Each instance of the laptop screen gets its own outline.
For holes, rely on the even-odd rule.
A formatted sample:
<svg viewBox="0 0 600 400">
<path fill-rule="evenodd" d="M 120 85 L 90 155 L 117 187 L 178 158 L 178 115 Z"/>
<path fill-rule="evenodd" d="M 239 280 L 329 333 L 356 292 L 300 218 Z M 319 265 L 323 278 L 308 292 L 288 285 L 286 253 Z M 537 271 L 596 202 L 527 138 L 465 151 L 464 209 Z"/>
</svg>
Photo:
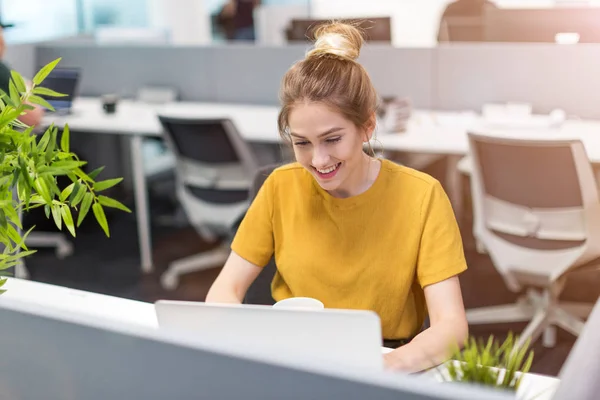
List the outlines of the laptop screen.
<svg viewBox="0 0 600 400">
<path fill-rule="evenodd" d="M 74 99 L 76 95 L 77 86 L 80 75 L 79 69 L 71 68 L 55 68 L 46 78 L 41 85 L 42 86 L 67 95 L 63 97 L 57 97 L 41 96 L 57 110 L 67 110 L 71 108 Z"/>
</svg>

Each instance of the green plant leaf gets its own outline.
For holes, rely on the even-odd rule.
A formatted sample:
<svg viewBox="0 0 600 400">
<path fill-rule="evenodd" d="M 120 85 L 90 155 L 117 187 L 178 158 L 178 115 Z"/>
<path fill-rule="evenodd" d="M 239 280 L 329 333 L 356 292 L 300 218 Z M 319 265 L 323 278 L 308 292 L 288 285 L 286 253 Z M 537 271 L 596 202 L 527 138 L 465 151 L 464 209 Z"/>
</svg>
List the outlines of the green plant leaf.
<svg viewBox="0 0 600 400">
<path fill-rule="evenodd" d="M 25 81 L 23 78 L 17 71 L 11 70 L 11 75 L 14 82 L 18 91 L 22 93 L 26 92 L 27 90 Z"/>
<path fill-rule="evenodd" d="M 98 198 L 99 203 L 104 206 L 119 209 L 126 212 L 130 213 L 131 211 L 130 209 L 120 202 L 116 200 L 103 195 L 99 195 Z"/>
<path fill-rule="evenodd" d="M 55 111 L 54 107 L 44 99 L 41 97 L 33 94 L 28 97 L 29 102 L 39 105 L 52 111 Z"/>
<path fill-rule="evenodd" d="M 84 195 L 81 205 L 81 208 L 79 212 L 77 224 L 78 228 L 79 227 L 87 214 L 89 210 L 92 203 L 94 197 L 92 193 L 88 192 Z"/>
<path fill-rule="evenodd" d="M 41 84 L 43 81 L 56 66 L 61 60 L 61 58 L 58 58 L 41 68 L 35 75 L 33 79 L 33 82 L 36 86 Z"/>
<path fill-rule="evenodd" d="M 46 204 L 44 205 L 44 209 L 46 217 L 46 218 L 50 218 L 50 212 L 51 214 L 50 205 Z"/>
<path fill-rule="evenodd" d="M 47 128 L 42 137 L 39 141 L 37 145 L 37 148 L 38 152 L 46 151 L 45 150 L 50 140 L 51 136 L 51 131 L 52 127 L 48 128 L 48 130 Z"/>
<path fill-rule="evenodd" d="M 38 86 L 34 88 L 32 92 L 37 95 L 47 96 L 52 97 L 64 97 L 69 95 L 61 93 L 60 93 L 48 88 Z"/>
<path fill-rule="evenodd" d="M 73 220 L 71 212 L 69 207 L 65 205 L 63 205 L 60 209 L 61 215 L 64 223 L 67 228 L 73 237 L 76 237 L 76 234 Z"/>
<path fill-rule="evenodd" d="M 70 136 L 69 129 L 68 125 L 65 125 L 63 129 L 63 130 L 61 138 L 61 149 L 65 152 L 69 153 L 70 140 Z"/>
<path fill-rule="evenodd" d="M 58 204 L 52 204 L 51 207 L 51 211 L 55 224 L 59 230 L 63 230 L 62 229 L 61 206 Z"/>
<path fill-rule="evenodd" d="M 104 166 L 100 166 L 102 167 L 97 168 L 88 174 L 88 175 L 91 179 L 95 180 L 98 175 L 103 171 L 105 167 Z"/>
<path fill-rule="evenodd" d="M 98 223 L 101 227 L 105 233 L 106 237 L 110 237 L 110 234 L 108 225 L 104 211 L 103 206 L 99 203 L 94 203 L 92 207 L 92 209 Z"/>
<path fill-rule="evenodd" d="M 39 193 L 47 204 L 50 204 L 52 201 L 52 197 L 49 189 L 43 177 L 40 177 L 34 181 L 34 188 L 36 189 L 37 193 Z"/>
<path fill-rule="evenodd" d="M 86 193 L 86 188 L 77 181 L 76 183 L 75 181 L 75 188 L 73 193 L 72 194 L 70 202 L 72 207 L 77 207 L 77 206 L 83 199 Z"/>
<path fill-rule="evenodd" d="M 114 186 L 121 182 L 124 178 L 113 178 L 115 179 L 111 179 L 95 182 L 93 187 L 94 191 L 99 192 L 105 190 Z"/>
<path fill-rule="evenodd" d="M 21 229 L 22 229 L 22 225 L 16 209 L 15 209 L 12 205 L 12 204 L 2 209 L 11 222 L 16 226 Z"/>
<path fill-rule="evenodd" d="M 72 193 L 75 187 L 75 183 L 72 183 L 66 187 L 65 188 L 61 193 L 59 197 L 62 202 L 66 201 L 66 200 Z"/>
<path fill-rule="evenodd" d="M 13 103 L 17 106 L 21 104 L 20 94 L 19 93 L 13 80 L 9 80 L 9 91 L 10 97 Z M 19 113 L 20 115 L 20 110 Z"/>
</svg>

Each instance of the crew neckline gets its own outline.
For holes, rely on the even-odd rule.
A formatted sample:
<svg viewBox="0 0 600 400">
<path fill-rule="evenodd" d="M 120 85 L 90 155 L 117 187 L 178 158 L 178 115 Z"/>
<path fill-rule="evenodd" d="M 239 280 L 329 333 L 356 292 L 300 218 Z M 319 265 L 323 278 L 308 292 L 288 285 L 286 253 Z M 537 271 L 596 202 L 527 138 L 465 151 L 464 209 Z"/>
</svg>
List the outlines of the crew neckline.
<svg viewBox="0 0 600 400">
<path fill-rule="evenodd" d="M 307 171 L 318 193 L 323 199 L 326 202 L 338 208 L 352 208 L 371 201 L 373 198 L 377 198 L 381 191 L 384 189 L 386 177 L 389 171 L 389 165 L 390 161 L 385 159 L 378 159 L 380 166 L 378 174 L 371 186 L 363 192 L 357 195 L 343 198 L 336 197 L 332 195 L 320 186 L 316 179 Z"/>
</svg>

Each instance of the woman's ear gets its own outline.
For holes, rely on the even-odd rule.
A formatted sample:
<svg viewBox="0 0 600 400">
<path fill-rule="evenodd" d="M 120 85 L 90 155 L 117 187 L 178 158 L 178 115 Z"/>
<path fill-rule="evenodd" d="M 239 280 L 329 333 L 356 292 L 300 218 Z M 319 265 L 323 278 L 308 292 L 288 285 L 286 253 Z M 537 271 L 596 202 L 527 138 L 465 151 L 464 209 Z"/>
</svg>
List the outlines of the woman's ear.
<svg viewBox="0 0 600 400">
<path fill-rule="evenodd" d="M 367 142 L 371 140 L 373 136 L 376 126 L 377 121 L 375 112 L 374 111 L 367 121 L 364 126 L 364 142 Z"/>
</svg>

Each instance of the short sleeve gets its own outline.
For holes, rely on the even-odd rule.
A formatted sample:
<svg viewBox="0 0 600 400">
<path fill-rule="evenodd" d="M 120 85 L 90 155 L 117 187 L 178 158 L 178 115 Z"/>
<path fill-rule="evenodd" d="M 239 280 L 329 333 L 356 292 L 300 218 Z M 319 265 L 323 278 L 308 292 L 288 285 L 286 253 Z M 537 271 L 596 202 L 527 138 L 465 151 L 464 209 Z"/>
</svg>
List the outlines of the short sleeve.
<svg viewBox="0 0 600 400">
<path fill-rule="evenodd" d="M 260 267 L 264 267 L 270 260 L 274 252 L 273 213 L 275 174 L 271 174 L 265 181 L 259 190 L 255 198 L 252 202 L 235 235 L 230 248 L 241 257 L 246 260 Z"/>
<path fill-rule="evenodd" d="M 461 235 L 450 201 L 440 183 L 436 181 L 430 189 L 423 202 L 421 212 L 422 228 L 420 245 L 417 263 L 417 278 L 421 287 L 434 284 L 459 274 L 467 269 Z"/>
</svg>

